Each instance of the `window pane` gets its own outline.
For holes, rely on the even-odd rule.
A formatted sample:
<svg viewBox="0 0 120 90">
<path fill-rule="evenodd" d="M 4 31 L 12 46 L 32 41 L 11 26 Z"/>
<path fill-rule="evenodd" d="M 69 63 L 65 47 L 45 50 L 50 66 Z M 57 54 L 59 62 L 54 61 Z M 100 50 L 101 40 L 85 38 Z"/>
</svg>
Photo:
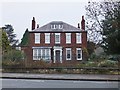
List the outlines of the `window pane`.
<svg viewBox="0 0 120 90">
<path fill-rule="evenodd" d="M 59 29 L 63 29 L 63 25 L 59 25 Z"/>
<path fill-rule="evenodd" d="M 76 54 L 77 60 L 82 60 L 82 52 L 81 48 L 77 48 L 76 50 Z"/>
<path fill-rule="evenodd" d="M 76 39 L 77 43 L 81 43 L 81 33 L 76 33 Z"/>
<path fill-rule="evenodd" d="M 71 48 L 66 48 L 66 60 L 71 60 Z"/>
<path fill-rule="evenodd" d="M 54 29 L 54 25 L 51 25 L 51 29 Z"/>
<path fill-rule="evenodd" d="M 81 56 L 81 50 L 78 50 L 78 57 L 80 60 Z"/>
<path fill-rule="evenodd" d="M 67 57 L 69 60 L 70 56 L 70 50 L 67 50 Z"/>
<path fill-rule="evenodd" d="M 59 35 L 56 35 L 56 42 L 59 42 Z"/>
<path fill-rule="evenodd" d="M 49 49 L 46 49 L 46 59 L 48 60 L 50 55 L 49 54 Z"/>
<path fill-rule="evenodd" d="M 37 49 L 33 49 L 33 60 L 36 60 L 37 58 Z"/>
<path fill-rule="evenodd" d="M 54 25 L 54 29 L 56 29 L 56 25 Z"/>
<path fill-rule="evenodd" d="M 38 49 L 38 58 L 41 59 L 41 49 Z"/>
<path fill-rule="evenodd" d="M 40 43 L 40 33 L 35 33 L 35 43 Z"/>
<path fill-rule="evenodd" d="M 60 33 L 56 33 L 55 36 L 55 43 L 60 43 Z"/>
<path fill-rule="evenodd" d="M 42 49 L 42 58 L 45 59 L 45 49 Z"/>
<path fill-rule="evenodd" d="M 71 33 L 66 33 L 66 43 L 71 43 Z"/>
<path fill-rule="evenodd" d="M 45 33 L 45 43 L 50 43 L 50 33 Z"/>
</svg>

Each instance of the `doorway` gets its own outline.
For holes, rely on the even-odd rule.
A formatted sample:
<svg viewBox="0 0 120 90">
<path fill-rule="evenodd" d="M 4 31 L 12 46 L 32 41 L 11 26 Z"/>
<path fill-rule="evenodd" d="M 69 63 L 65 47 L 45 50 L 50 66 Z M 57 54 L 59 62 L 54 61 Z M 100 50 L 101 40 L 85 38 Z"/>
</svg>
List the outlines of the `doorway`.
<svg viewBox="0 0 120 90">
<path fill-rule="evenodd" d="M 60 63 L 60 50 L 56 50 L 56 62 L 59 63 Z"/>
</svg>

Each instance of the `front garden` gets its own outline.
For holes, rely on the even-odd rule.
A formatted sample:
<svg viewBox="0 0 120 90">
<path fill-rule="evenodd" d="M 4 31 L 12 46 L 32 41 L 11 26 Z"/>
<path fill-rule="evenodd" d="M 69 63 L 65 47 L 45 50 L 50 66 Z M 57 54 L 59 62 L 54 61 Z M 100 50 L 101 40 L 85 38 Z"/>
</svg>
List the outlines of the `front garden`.
<svg viewBox="0 0 120 90">
<path fill-rule="evenodd" d="M 103 55 L 99 57 L 92 55 L 87 61 L 83 61 L 77 64 L 56 64 L 54 65 L 46 62 L 42 60 L 38 62 L 35 62 L 30 65 L 26 65 L 26 58 L 23 59 L 22 55 L 21 58 L 22 59 L 17 60 L 15 59 L 17 56 L 17 55 L 16 53 L 16 57 L 15 56 L 13 61 L 11 60 L 7 60 L 11 58 L 10 57 L 5 59 L 2 63 L 2 72 L 6 72 L 19 73 L 35 73 L 46 74 L 44 73 L 49 74 L 57 74 L 55 73 L 64 74 L 118 74 L 120 73 L 119 66 L 120 66 L 119 55 L 116 56 L 117 57 L 119 58 L 113 58 L 111 57 L 116 57 L 114 56 L 109 57 L 104 55 Z M 20 57 L 18 54 L 19 58 L 20 58 Z M 18 53 L 20 52 L 16 52 Z"/>
</svg>

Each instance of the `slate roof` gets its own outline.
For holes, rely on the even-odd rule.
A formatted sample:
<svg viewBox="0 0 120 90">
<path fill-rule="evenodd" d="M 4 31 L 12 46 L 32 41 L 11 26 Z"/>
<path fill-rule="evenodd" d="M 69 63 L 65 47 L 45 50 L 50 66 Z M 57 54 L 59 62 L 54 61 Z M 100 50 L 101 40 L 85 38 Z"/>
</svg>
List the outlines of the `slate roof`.
<svg viewBox="0 0 120 90">
<path fill-rule="evenodd" d="M 66 23 L 62 21 L 53 21 L 39 28 L 35 29 L 31 31 L 28 32 L 81 32 L 82 30 L 78 28 Z M 55 25 L 53 24 L 58 25 L 63 25 L 63 28 L 61 29 L 53 29 L 52 30 L 51 25 Z"/>
</svg>

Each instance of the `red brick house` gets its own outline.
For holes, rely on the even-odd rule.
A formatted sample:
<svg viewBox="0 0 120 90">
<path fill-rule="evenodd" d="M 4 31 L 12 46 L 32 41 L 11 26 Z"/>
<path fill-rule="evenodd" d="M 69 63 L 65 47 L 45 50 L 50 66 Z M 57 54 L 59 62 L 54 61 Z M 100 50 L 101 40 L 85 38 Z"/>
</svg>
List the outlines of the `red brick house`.
<svg viewBox="0 0 120 90">
<path fill-rule="evenodd" d="M 26 31 L 23 36 L 21 44 L 21 48 L 25 53 L 29 62 L 40 61 L 38 60 L 43 60 L 50 63 L 68 63 L 66 62 L 73 63 L 77 63 L 82 61 L 85 60 L 84 49 L 85 48 L 87 47 L 87 31 L 85 31 L 85 23 L 84 16 L 82 16 L 81 26 L 81 30 L 79 25 L 78 23 L 78 27 L 75 27 L 62 21 L 53 21 L 41 27 L 37 26 L 37 28 L 35 28 L 36 26 L 35 18 L 33 16 L 32 25 L 32 30 L 30 31 L 26 30 Z"/>
</svg>

